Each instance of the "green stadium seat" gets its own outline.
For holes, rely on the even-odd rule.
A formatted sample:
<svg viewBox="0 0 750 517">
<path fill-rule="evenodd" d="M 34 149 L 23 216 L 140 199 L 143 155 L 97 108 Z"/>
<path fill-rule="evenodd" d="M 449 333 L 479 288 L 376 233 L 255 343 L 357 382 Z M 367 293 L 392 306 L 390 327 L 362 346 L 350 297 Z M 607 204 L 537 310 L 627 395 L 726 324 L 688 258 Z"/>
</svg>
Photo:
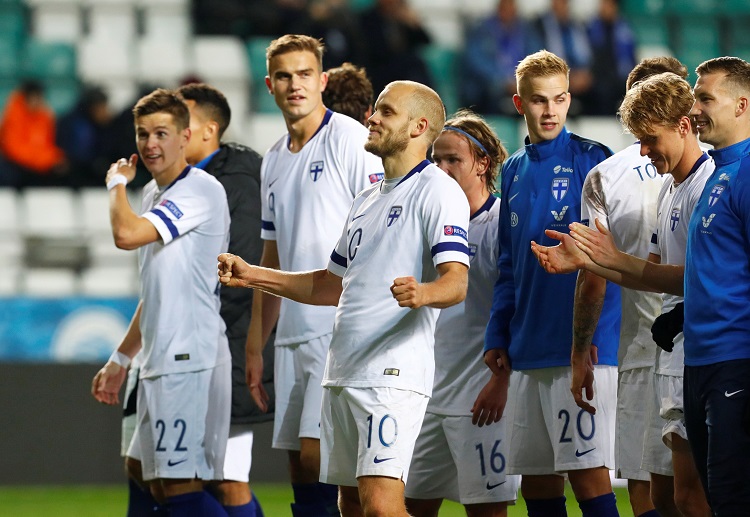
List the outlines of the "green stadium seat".
<svg viewBox="0 0 750 517">
<path fill-rule="evenodd" d="M 44 81 L 45 91 L 45 99 L 49 105 L 58 117 L 70 111 L 75 105 L 79 96 L 79 82 L 75 79 L 49 79 Z"/>
<path fill-rule="evenodd" d="M 672 14 L 679 16 L 692 16 L 700 14 L 716 14 L 721 4 L 725 0 L 683 0 L 675 1 L 673 0 L 666 3 L 666 12 Z"/>
<path fill-rule="evenodd" d="M 457 53 L 455 50 L 449 48 L 436 45 L 430 45 L 423 48 L 421 52 L 421 56 L 429 70 L 435 86 L 435 89 L 441 97 L 449 115 L 457 110 L 459 106 L 458 96 L 457 73 L 457 65 L 456 67 Z"/>
<path fill-rule="evenodd" d="M 350 8 L 358 12 L 366 10 L 373 6 L 375 4 L 375 0 L 350 0 L 349 3 Z"/>
<path fill-rule="evenodd" d="M 728 25 L 728 54 L 747 59 L 747 50 L 750 49 L 750 31 L 747 29 L 750 24 L 750 16 L 742 16 L 727 20 L 726 29 Z"/>
<path fill-rule="evenodd" d="M 664 12 L 665 6 L 665 0 L 623 0 L 621 4 L 622 12 L 630 16 L 647 16 L 660 15 Z"/>
<path fill-rule="evenodd" d="M 76 52 L 73 45 L 65 43 L 48 43 L 30 39 L 22 51 L 22 74 L 27 77 L 42 79 L 54 78 L 59 79 L 74 79 L 76 75 Z"/>
<path fill-rule="evenodd" d="M 717 18 L 697 17 L 683 17 L 678 20 L 675 42 L 675 49 L 676 55 L 688 68 L 691 73 L 697 65 L 708 59 L 722 55 L 721 35 Z"/>
<path fill-rule="evenodd" d="M 500 116 L 487 116 L 484 118 L 496 133 L 507 150 L 511 154 L 515 152 L 523 143 L 523 137 L 519 131 L 519 124 L 522 119 L 520 116 L 516 117 Z"/>
<path fill-rule="evenodd" d="M 20 54 L 19 49 L 16 43 L 10 40 L 0 38 L 0 80 L 8 80 L 12 81 L 17 78 L 20 65 Z"/>
<path fill-rule="evenodd" d="M 26 39 L 28 33 L 26 23 L 26 18 L 24 12 L 20 7 L 10 6 L 0 3 L 0 40 L 4 41 L 8 41 L 18 46 L 22 45 Z"/>
<path fill-rule="evenodd" d="M 737 19 L 737 17 L 746 16 L 750 16 L 750 3 L 746 0 L 722 0 L 718 2 L 718 7 L 720 11 L 733 19 Z M 750 20 L 745 20 L 747 24 Z"/>
<path fill-rule="evenodd" d="M 269 95 L 265 83 L 265 77 L 267 73 L 266 64 L 266 49 L 273 39 L 262 37 L 248 39 L 246 46 L 248 58 L 250 66 L 252 111 L 263 113 L 275 113 L 277 109 L 273 96 Z"/>
<path fill-rule="evenodd" d="M 664 17 L 645 16 L 637 16 L 633 15 L 627 17 L 631 27 L 635 35 L 636 41 L 640 46 L 655 46 L 670 47 L 670 42 L 669 31 Z"/>
</svg>

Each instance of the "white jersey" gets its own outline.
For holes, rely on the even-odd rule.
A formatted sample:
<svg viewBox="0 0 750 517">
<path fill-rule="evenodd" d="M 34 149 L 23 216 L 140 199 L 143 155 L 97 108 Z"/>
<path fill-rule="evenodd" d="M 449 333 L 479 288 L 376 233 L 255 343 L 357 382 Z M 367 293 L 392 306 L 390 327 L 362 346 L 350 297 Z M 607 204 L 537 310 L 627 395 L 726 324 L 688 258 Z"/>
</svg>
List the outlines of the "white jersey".
<svg viewBox="0 0 750 517">
<path fill-rule="evenodd" d="M 498 232 L 500 200 L 494 196 L 490 196 L 487 201 L 470 219 L 468 237 L 470 256 L 470 266 L 467 295 L 464 302 L 441 310 L 437 321 L 435 335 L 435 373 L 433 393 L 426 412 L 450 416 L 471 416 L 471 408 L 479 392 L 489 379 L 491 373 L 483 361 L 484 335 L 491 309 L 494 286 L 498 276 L 497 262 L 499 253 Z"/>
<path fill-rule="evenodd" d="M 163 189 L 152 180 L 143 189 L 142 216 L 151 221 L 162 239 L 141 247 L 138 251 L 141 285 L 142 310 L 140 320 L 140 328 L 142 336 L 141 378 L 209 369 L 230 360 L 224 322 L 220 316 L 219 284 L 216 272 L 217 256 L 227 250 L 230 218 L 225 190 L 215 178 L 201 169 L 187 167 L 175 181 Z"/>
<path fill-rule="evenodd" d="M 338 239 L 352 201 L 358 192 L 383 178 L 383 165 L 379 158 L 363 150 L 368 133 L 365 127 L 349 117 L 328 110 L 317 132 L 298 153 L 292 153 L 288 148 L 289 134 L 284 135 L 264 156 L 261 169 L 262 239 L 276 241 L 281 271 L 305 271 L 321 269 L 326 266 L 330 253 Z M 305 342 L 333 331 L 335 307 L 305 305 L 282 298 L 275 342 L 276 346 Z"/>
<path fill-rule="evenodd" d="M 649 158 L 640 155 L 640 143 L 635 143 L 605 160 L 592 169 L 584 182 L 582 200 L 582 218 L 591 228 L 596 229 L 596 218 L 611 231 L 616 245 L 621 251 L 644 259 L 648 257 L 651 234 L 656 223 L 657 199 L 663 180 Z M 624 288 L 621 291 L 622 316 L 618 354 L 619 371 L 654 366 L 656 347 L 651 335 L 651 325 L 660 312 L 661 298 L 658 294 Z"/>
<path fill-rule="evenodd" d="M 671 176 L 666 180 L 659 195 L 657 224 L 651 240 L 650 252 L 661 257 L 661 264 L 684 265 L 686 252 L 689 220 L 700 197 L 706 182 L 715 169 L 715 163 L 704 153 L 686 179 L 675 187 Z M 684 368 L 684 350 L 682 344 L 682 333 L 677 336 L 672 353 L 659 353 L 655 373 L 681 376 Z M 683 301 L 683 297 L 664 293 L 663 298 L 662 312 L 667 312 Z"/>
<path fill-rule="evenodd" d="M 327 267 L 332 273 L 342 277 L 343 290 L 339 303 L 322 386 L 383 387 L 409 390 L 429 396 L 432 390 L 434 373 L 434 331 L 439 309 L 428 307 L 413 309 L 400 307 L 389 290 L 395 278 L 412 276 L 422 284 L 437 279 L 436 265 L 448 262 L 458 262 L 469 265 L 468 235 L 469 209 L 465 195 L 457 183 L 436 166 L 424 160 L 391 189 L 382 182 L 367 189 L 356 197 L 340 239 Z"/>
</svg>

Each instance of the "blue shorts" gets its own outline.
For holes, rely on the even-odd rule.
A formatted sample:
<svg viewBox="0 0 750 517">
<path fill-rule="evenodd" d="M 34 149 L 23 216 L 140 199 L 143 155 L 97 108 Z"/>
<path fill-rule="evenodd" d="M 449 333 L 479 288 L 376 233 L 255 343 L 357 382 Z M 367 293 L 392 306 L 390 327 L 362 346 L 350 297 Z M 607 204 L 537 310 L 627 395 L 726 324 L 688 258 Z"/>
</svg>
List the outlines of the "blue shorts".
<svg viewBox="0 0 750 517">
<path fill-rule="evenodd" d="M 711 507 L 715 516 L 747 516 L 750 505 L 750 409 L 750 359 L 729 361 L 703 366 L 685 366 L 684 387 L 685 419 L 688 437 L 699 473 Z"/>
</svg>

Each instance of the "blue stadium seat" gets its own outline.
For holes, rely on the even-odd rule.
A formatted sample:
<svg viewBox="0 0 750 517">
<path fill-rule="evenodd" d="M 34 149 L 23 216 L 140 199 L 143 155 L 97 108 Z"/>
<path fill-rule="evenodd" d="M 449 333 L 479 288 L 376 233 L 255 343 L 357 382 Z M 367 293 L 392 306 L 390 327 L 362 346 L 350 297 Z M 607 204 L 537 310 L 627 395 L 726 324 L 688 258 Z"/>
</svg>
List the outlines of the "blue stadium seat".
<svg viewBox="0 0 750 517">
<path fill-rule="evenodd" d="M 670 42 L 669 31 L 664 17 L 654 16 L 641 16 L 629 15 L 627 18 L 635 35 L 636 41 L 640 46 L 655 46 L 670 47 Z"/>
<path fill-rule="evenodd" d="M 66 43 L 48 43 L 30 39 L 25 46 L 22 52 L 22 73 L 26 76 L 41 79 L 53 78 L 60 79 L 76 79 L 76 52 L 74 46 Z"/>
<path fill-rule="evenodd" d="M 266 37 L 259 37 L 257 38 L 250 38 L 247 42 L 247 51 L 250 69 L 251 85 L 252 111 L 263 113 L 274 113 L 278 111 L 273 97 L 269 95 L 264 80 L 267 73 L 266 64 L 266 49 L 272 40 Z"/>
</svg>

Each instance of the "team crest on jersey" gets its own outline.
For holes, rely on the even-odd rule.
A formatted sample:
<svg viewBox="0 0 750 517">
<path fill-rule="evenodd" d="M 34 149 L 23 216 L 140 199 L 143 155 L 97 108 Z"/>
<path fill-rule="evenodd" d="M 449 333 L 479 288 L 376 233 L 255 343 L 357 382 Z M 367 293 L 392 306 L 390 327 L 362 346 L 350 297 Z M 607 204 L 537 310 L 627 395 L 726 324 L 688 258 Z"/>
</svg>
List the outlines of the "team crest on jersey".
<svg viewBox="0 0 750 517">
<path fill-rule="evenodd" d="M 451 225 L 444 225 L 444 234 L 449 236 L 454 235 L 461 237 L 466 240 L 468 240 L 468 236 L 466 231 L 462 228 L 457 226 Z"/>
<path fill-rule="evenodd" d="M 721 185 L 715 185 L 712 189 L 709 198 L 708 203 L 709 207 L 713 206 L 718 200 L 721 195 L 725 189 L 725 186 Z"/>
<path fill-rule="evenodd" d="M 390 227 L 398 219 L 402 212 L 402 206 L 392 206 L 387 217 L 387 226 Z"/>
<path fill-rule="evenodd" d="M 569 188 L 569 178 L 565 177 L 558 178 L 554 178 L 552 182 L 552 186 L 551 188 L 553 196 L 558 202 L 562 200 L 568 192 Z"/>
<path fill-rule="evenodd" d="M 469 251 L 470 261 L 473 260 L 477 252 L 478 246 L 475 244 L 470 243 L 469 246 Z"/>
<path fill-rule="evenodd" d="M 183 215 L 181 211 L 172 201 L 168 200 L 163 200 L 160 204 L 160 206 L 163 206 L 170 212 L 174 215 L 176 219 L 180 219 Z"/>
<path fill-rule="evenodd" d="M 680 208 L 673 208 L 671 213 L 670 220 L 670 225 L 671 231 L 675 231 L 679 223 L 681 214 Z"/>
<path fill-rule="evenodd" d="M 382 180 L 384 178 L 384 174 L 385 173 L 381 172 L 380 173 L 376 173 L 372 174 L 369 175 L 369 180 L 371 184 L 377 183 L 377 182 Z"/>
<path fill-rule="evenodd" d="M 309 172 L 312 179 L 315 182 L 322 176 L 324 168 L 324 161 L 316 161 L 311 163 Z"/>
</svg>

